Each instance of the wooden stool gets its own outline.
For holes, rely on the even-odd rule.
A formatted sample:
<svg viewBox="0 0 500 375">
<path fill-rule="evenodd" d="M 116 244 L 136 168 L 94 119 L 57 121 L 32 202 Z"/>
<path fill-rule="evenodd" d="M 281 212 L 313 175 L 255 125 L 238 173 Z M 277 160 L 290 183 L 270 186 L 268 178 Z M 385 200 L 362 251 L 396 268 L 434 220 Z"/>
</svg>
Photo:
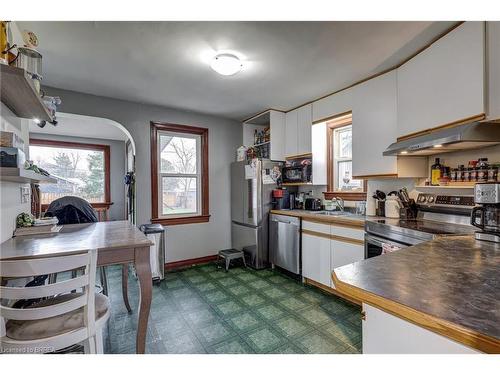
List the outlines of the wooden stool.
<svg viewBox="0 0 500 375">
<path fill-rule="evenodd" d="M 227 250 L 222 250 L 218 252 L 218 256 L 219 260 L 221 258 L 225 260 L 225 269 L 226 273 L 228 271 L 231 260 L 237 259 L 241 258 L 245 267 L 247 267 L 245 261 L 244 252 L 240 250 L 232 249 L 225 249 Z"/>
</svg>

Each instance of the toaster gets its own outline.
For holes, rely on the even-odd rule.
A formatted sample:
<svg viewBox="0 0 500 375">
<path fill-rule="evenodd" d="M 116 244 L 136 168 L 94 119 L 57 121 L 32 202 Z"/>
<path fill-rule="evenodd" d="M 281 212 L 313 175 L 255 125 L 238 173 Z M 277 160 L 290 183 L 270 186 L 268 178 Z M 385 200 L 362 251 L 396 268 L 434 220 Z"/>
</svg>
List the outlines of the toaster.
<svg viewBox="0 0 500 375">
<path fill-rule="evenodd" d="M 308 198 L 305 200 L 305 204 L 304 208 L 305 210 L 314 211 L 318 211 L 322 210 L 322 200 L 318 198 Z"/>
</svg>

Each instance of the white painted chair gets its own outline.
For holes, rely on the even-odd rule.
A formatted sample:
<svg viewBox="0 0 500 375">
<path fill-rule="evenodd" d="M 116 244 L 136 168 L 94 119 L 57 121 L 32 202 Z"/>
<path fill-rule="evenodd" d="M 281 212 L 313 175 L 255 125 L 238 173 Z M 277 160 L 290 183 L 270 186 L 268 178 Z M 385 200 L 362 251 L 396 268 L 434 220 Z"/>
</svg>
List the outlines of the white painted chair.
<svg viewBox="0 0 500 375">
<path fill-rule="evenodd" d="M 71 279 L 35 287 L 0 286 L 0 295 L 4 304 L 0 306 L 0 353 L 41 353 L 59 350 L 82 342 L 86 353 L 103 353 L 102 331 L 110 313 L 109 299 L 101 294 L 95 293 L 97 250 L 90 251 L 65 256 L 20 260 L 0 261 L 0 278 L 20 278 L 68 271 L 76 269 L 83 269 L 83 274 Z M 44 298 L 26 309 L 12 308 L 12 301 L 23 299 L 37 299 Z M 70 292 L 77 289 L 76 293 Z"/>
</svg>

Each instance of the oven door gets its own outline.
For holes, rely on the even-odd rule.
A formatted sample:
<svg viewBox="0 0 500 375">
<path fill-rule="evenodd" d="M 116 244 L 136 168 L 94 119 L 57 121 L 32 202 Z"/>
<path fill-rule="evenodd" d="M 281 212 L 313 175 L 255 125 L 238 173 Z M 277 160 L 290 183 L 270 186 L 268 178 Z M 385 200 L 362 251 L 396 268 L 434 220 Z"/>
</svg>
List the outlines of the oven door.
<svg viewBox="0 0 500 375">
<path fill-rule="evenodd" d="M 372 235 L 372 234 L 365 233 L 365 259 L 377 256 L 383 254 L 384 250 L 384 245 L 389 245 L 393 247 L 400 248 L 405 248 L 411 245 L 398 242 L 394 241 L 381 237 Z"/>
</svg>

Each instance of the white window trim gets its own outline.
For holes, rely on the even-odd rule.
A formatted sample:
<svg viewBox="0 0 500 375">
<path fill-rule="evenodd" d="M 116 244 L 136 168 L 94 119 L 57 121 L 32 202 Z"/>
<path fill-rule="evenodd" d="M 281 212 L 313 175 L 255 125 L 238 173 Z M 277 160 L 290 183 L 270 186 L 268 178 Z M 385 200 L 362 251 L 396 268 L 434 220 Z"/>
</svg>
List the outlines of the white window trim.
<svg viewBox="0 0 500 375">
<path fill-rule="evenodd" d="M 333 161 L 335 166 L 334 171 L 334 191 L 343 192 L 360 192 L 357 190 L 341 190 L 341 187 L 339 185 L 339 169 L 340 171 L 339 164 L 342 162 L 352 162 L 352 148 L 351 151 L 351 157 L 340 157 L 339 146 L 340 142 L 339 138 L 339 134 L 342 129 L 350 127 L 352 133 L 352 124 L 348 124 L 334 129 L 333 136 L 334 138 L 332 144 L 334 154 Z M 363 180 L 358 180 L 352 179 L 351 181 L 361 181 L 361 189 L 363 189 Z"/>
<path fill-rule="evenodd" d="M 158 178 L 158 218 L 163 219 L 189 217 L 202 215 L 202 184 L 202 160 L 201 145 L 202 139 L 201 135 L 170 131 L 160 130 L 158 132 L 157 152 Z M 196 140 L 196 174 L 168 173 L 161 173 L 161 153 L 160 149 L 161 145 L 161 137 L 165 135 L 186 138 L 192 138 Z M 196 206 L 197 210 L 193 212 L 178 214 L 163 214 L 163 186 L 162 188 L 163 177 L 173 177 L 196 178 L 196 185 L 197 189 L 196 194 Z"/>
</svg>

